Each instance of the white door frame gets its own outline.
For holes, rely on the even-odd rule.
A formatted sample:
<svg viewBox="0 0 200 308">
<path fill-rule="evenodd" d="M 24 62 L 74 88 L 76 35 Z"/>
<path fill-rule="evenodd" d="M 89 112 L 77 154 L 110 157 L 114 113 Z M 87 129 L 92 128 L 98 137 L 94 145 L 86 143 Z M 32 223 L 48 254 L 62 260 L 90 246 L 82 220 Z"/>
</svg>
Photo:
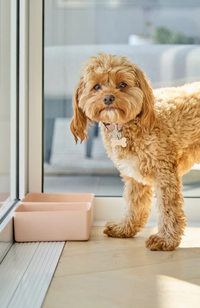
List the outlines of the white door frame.
<svg viewBox="0 0 200 308">
<path fill-rule="evenodd" d="M 29 157 L 28 168 L 29 172 L 28 181 L 28 192 L 42 192 L 43 163 L 42 159 L 43 147 L 43 103 L 43 49 L 43 1 L 39 0 L 30 1 L 29 2 Z"/>
</svg>

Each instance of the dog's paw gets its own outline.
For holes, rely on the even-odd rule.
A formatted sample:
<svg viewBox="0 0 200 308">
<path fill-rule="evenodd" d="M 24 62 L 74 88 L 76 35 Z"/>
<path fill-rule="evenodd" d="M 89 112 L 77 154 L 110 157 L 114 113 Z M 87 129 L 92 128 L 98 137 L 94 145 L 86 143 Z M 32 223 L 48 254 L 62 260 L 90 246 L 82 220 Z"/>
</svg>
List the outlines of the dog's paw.
<svg viewBox="0 0 200 308">
<path fill-rule="evenodd" d="M 109 236 L 119 238 L 128 238 L 132 237 L 137 233 L 135 232 L 134 232 L 133 228 L 131 228 L 129 224 L 127 224 L 124 222 L 108 222 L 105 226 L 105 231 L 104 229 L 103 233 L 108 235 Z"/>
<path fill-rule="evenodd" d="M 175 248 L 179 246 L 180 242 L 179 241 L 175 241 L 172 239 L 165 240 L 164 238 L 157 235 L 157 234 L 149 236 L 149 240 L 148 238 L 145 243 L 146 247 L 150 249 L 151 250 L 158 250 L 171 251 L 175 249 Z"/>
</svg>

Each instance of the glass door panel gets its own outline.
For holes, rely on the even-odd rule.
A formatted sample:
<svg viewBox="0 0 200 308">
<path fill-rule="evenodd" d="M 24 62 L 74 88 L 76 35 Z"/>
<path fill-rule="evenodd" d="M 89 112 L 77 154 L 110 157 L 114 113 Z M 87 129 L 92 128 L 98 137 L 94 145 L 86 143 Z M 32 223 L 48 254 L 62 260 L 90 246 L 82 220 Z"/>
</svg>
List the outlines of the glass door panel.
<svg viewBox="0 0 200 308">
<path fill-rule="evenodd" d="M 75 86 L 78 82 L 79 72 L 84 62 L 101 51 L 108 53 L 127 56 L 132 62 L 137 64 L 147 75 L 153 88 L 179 86 L 189 82 L 200 81 L 200 21 L 199 17 L 200 11 L 200 4 L 195 1 L 185 1 L 177 5 L 172 1 L 161 1 L 107 0 L 103 1 L 97 0 L 46 0 L 45 4 L 44 51 L 44 192 L 93 192 L 98 196 L 122 196 L 123 190 L 123 184 L 117 170 L 109 158 L 103 145 L 97 122 L 90 130 L 88 142 L 76 145 L 69 128 L 72 116 L 72 98 Z M 183 196 L 200 196 L 200 166 L 196 164 L 189 173 L 183 177 Z"/>
</svg>

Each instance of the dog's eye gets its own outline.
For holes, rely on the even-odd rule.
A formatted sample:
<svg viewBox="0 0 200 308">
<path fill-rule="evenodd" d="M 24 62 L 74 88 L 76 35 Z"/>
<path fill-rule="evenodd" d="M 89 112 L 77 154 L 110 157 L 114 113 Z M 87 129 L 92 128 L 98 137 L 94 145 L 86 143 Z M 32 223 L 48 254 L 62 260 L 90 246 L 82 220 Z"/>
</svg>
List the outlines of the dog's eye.
<svg viewBox="0 0 200 308">
<path fill-rule="evenodd" d="M 99 84 L 98 84 L 94 86 L 94 90 L 96 90 L 96 91 L 102 88 L 101 87 Z"/>
<path fill-rule="evenodd" d="M 118 88 L 124 88 L 128 85 L 126 83 L 122 82 L 120 82 L 117 87 Z"/>
</svg>

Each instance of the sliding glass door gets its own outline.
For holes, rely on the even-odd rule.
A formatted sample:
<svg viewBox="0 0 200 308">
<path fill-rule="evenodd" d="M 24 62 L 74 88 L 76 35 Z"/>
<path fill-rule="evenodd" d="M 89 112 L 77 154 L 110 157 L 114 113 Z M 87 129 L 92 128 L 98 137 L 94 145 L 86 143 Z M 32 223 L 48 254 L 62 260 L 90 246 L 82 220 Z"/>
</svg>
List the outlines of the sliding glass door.
<svg viewBox="0 0 200 308">
<path fill-rule="evenodd" d="M 139 66 L 147 75 L 153 88 L 178 86 L 195 81 L 200 81 L 200 21 L 199 17 L 200 11 L 200 4 L 195 1 L 184 1 L 177 4 L 173 1 L 161 1 L 108 0 L 104 1 L 96 0 L 46 0 L 44 11 L 44 192 L 93 192 L 98 196 L 122 196 L 123 186 L 118 172 L 109 158 L 103 145 L 97 122 L 90 130 L 88 142 L 76 145 L 69 128 L 72 116 L 72 99 L 74 88 L 78 81 L 80 70 L 86 60 L 102 51 L 106 53 L 124 55 Z M 200 196 L 200 165 L 195 165 L 189 173 L 183 177 L 183 196 Z"/>
<path fill-rule="evenodd" d="M 17 135 L 18 131 L 17 126 L 18 95 L 17 86 L 17 57 L 18 53 L 17 44 L 17 1 L 6 0 L 0 0 L 0 221 L 3 217 L 9 208 L 17 197 Z"/>
<path fill-rule="evenodd" d="M 19 171 L 18 156 L 18 107 L 18 93 L 19 95 L 18 86 L 18 8 L 16 0 L 0 0 L 0 264 L 13 242 L 13 226 L 12 215 L 9 214 L 11 210 L 17 203 L 19 187 L 18 176 Z"/>
</svg>

